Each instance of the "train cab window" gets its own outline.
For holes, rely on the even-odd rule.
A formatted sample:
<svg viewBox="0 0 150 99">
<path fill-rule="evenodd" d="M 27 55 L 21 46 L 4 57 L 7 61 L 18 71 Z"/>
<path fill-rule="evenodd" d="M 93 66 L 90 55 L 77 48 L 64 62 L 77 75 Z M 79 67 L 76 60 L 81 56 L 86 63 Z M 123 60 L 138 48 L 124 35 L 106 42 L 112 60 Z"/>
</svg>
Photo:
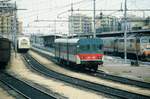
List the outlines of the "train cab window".
<svg viewBox="0 0 150 99">
<path fill-rule="evenodd" d="M 85 52 L 90 49 L 88 47 L 87 45 L 78 45 L 77 47 L 77 51 L 80 53 Z"/>
<path fill-rule="evenodd" d="M 94 53 L 100 51 L 100 45 L 94 44 L 87 44 L 83 45 L 77 45 L 77 52 L 82 53 L 89 52 L 87 53 L 91 52 L 89 53 Z"/>
<path fill-rule="evenodd" d="M 87 50 L 87 46 L 85 45 L 80 45 L 79 48 L 80 51 L 86 51 Z"/>
</svg>

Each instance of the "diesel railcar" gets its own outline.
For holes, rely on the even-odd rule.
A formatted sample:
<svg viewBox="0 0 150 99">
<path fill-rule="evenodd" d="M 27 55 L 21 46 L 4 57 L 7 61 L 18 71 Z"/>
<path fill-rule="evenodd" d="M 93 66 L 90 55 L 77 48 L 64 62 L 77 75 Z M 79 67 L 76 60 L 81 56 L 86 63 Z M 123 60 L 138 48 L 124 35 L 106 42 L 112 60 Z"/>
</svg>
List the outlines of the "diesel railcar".
<svg viewBox="0 0 150 99">
<path fill-rule="evenodd" d="M 1 65 L 0 68 L 3 68 L 3 66 L 7 65 L 8 62 L 9 62 L 10 59 L 10 56 L 11 56 L 11 43 L 10 40 L 6 38 L 0 38 L 0 65 Z M 2 67 L 1 66 L 2 66 Z"/>
<path fill-rule="evenodd" d="M 98 65 L 104 64 L 103 63 L 102 58 L 103 58 L 103 54 L 101 50 L 100 49 L 101 45 L 102 47 L 103 41 L 99 38 L 73 38 L 69 39 L 56 39 L 55 42 L 55 56 L 58 61 L 58 62 L 63 63 L 67 63 L 68 65 L 73 64 L 75 64 L 72 66 L 80 66 L 82 68 L 88 68 L 88 69 L 96 71 L 98 69 Z"/>
<path fill-rule="evenodd" d="M 129 58 L 136 57 L 138 56 L 141 60 L 145 60 L 150 61 L 150 36 L 143 36 L 139 37 L 128 37 L 127 40 L 127 44 L 126 46 L 127 50 L 127 54 Z M 123 56 L 124 50 L 124 38 L 110 37 L 106 37 L 108 38 L 103 38 L 103 42 L 104 40 L 102 51 L 103 49 L 104 53 L 111 53 L 121 55 Z"/>
<path fill-rule="evenodd" d="M 20 52 L 27 52 L 30 48 L 30 41 L 29 37 L 18 37 L 17 44 L 17 51 Z"/>
</svg>

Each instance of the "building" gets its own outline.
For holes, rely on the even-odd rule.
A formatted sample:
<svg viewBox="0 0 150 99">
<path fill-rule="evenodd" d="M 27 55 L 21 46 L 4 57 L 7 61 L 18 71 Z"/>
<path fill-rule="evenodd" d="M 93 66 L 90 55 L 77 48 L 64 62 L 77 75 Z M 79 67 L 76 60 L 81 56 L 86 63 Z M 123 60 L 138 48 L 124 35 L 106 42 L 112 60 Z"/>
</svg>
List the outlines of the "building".
<svg viewBox="0 0 150 99">
<path fill-rule="evenodd" d="M 146 26 L 146 18 L 138 17 L 134 15 L 128 15 L 127 20 L 127 30 L 130 30 L 128 31 L 132 30 L 136 30 L 143 29 L 144 26 Z M 125 28 L 124 20 L 122 17 L 121 22 L 121 29 L 124 30 Z"/>
<path fill-rule="evenodd" d="M 16 7 L 14 3 L 10 3 L 6 1 L 1 1 L 0 4 L 0 35 L 4 37 L 10 38 L 13 36 L 11 36 L 14 31 L 14 27 L 13 29 L 14 23 L 14 19 L 13 12 L 15 12 Z"/>
<path fill-rule="evenodd" d="M 3 35 L 7 35 L 11 34 L 12 30 L 12 25 L 13 25 L 12 21 L 13 21 L 11 16 L 9 16 L 2 14 L 4 15 L 0 15 L 0 33 Z"/>
<path fill-rule="evenodd" d="M 96 21 L 96 26 L 95 24 L 96 28 L 96 33 L 107 32 L 115 31 L 119 31 L 121 28 L 119 20 L 117 17 L 111 16 L 102 15 L 100 16 L 96 16 L 95 23 Z"/>
<path fill-rule="evenodd" d="M 75 14 L 71 16 L 69 16 L 69 33 L 71 34 L 75 34 L 88 33 L 92 33 L 92 17 L 89 17 L 85 15 L 79 14 Z"/>
<path fill-rule="evenodd" d="M 114 16 L 108 16 L 104 15 L 100 14 L 102 15 L 96 17 L 96 33 L 107 32 L 123 31 L 125 30 L 125 27 L 124 18 L 118 18 Z M 128 15 L 127 19 L 127 23 L 126 26 L 127 24 L 127 29 L 128 31 L 135 30 L 146 29 L 150 29 L 150 17 L 145 18 L 134 16 L 136 15 Z"/>
<path fill-rule="evenodd" d="M 150 17 L 145 18 L 134 16 L 136 15 L 131 15 L 127 17 L 127 30 L 131 31 L 129 30 L 135 30 L 146 29 L 150 29 Z M 124 21 L 123 18 L 121 24 L 122 22 L 121 26 L 121 29 L 124 30 Z"/>
<path fill-rule="evenodd" d="M 35 45 L 44 47 L 43 46 L 45 47 L 54 48 L 55 44 L 55 42 L 54 44 L 55 39 L 63 37 L 64 36 L 56 34 L 54 35 L 55 34 L 47 35 L 38 35 L 40 34 L 37 35 L 33 34 L 35 35 L 31 35 L 30 39 L 32 44 Z"/>
<path fill-rule="evenodd" d="M 17 35 L 24 33 L 23 32 L 23 22 L 21 21 L 17 21 Z"/>
<path fill-rule="evenodd" d="M 14 17 L 10 16 L 3 14 L 4 15 L 0 15 L 0 34 L 3 35 L 7 35 L 7 36 L 11 35 L 12 32 L 13 34 L 13 27 L 14 21 L 13 23 L 13 18 Z M 16 34 L 18 35 L 23 32 L 22 31 L 23 26 L 22 28 L 22 22 L 21 21 L 17 21 L 16 26 L 17 24 L 17 28 L 15 29 L 17 29 L 17 33 Z"/>
</svg>

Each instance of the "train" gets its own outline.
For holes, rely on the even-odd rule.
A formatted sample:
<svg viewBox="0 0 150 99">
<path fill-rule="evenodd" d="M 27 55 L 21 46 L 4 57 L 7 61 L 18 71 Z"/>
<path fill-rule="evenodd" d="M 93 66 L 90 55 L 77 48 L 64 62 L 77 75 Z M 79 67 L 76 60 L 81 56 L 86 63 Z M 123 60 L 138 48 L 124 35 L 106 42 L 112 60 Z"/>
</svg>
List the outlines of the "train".
<svg viewBox="0 0 150 99">
<path fill-rule="evenodd" d="M 10 60 L 11 54 L 11 41 L 10 40 L 6 38 L 0 37 L 0 69 L 4 68 L 5 64 L 6 66 Z"/>
<path fill-rule="evenodd" d="M 26 53 L 30 48 L 30 38 L 28 37 L 18 37 L 17 42 L 17 51 L 21 53 Z"/>
<path fill-rule="evenodd" d="M 59 63 L 65 64 L 63 63 L 73 66 L 77 66 L 81 68 L 88 69 L 92 71 L 97 71 L 98 67 L 98 65 L 102 65 L 103 63 L 102 58 L 103 60 L 103 54 L 101 50 L 100 51 L 100 47 L 102 47 L 103 41 L 99 38 L 69 38 L 71 39 L 67 38 L 59 38 L 54 41 L 55 45 L 55 57 Z"/>
<path fill-rule="evenodd" d="M 126 50 L 127 48 L 127 58 L 133 59 L 137 58 L 141 60 L 150 61 L 150 36 L 131 36 L 127 37 Z M 105 54 L 113 54 L 118 55 L 122 57 L 124 56 L 124 38 L 122 37 L 106 37 L 101 39 L 104 41 L 102 49 Z"/>
</svg>

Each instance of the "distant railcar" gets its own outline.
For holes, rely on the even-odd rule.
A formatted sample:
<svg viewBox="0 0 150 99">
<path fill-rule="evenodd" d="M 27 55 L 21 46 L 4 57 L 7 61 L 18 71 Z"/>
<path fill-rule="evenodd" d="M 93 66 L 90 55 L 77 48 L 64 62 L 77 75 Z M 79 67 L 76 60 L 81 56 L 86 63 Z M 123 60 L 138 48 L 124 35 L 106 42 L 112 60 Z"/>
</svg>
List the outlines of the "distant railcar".
<svg viewBox="0 0 150 99">
<path fill-rule="evenodd" d="M 55 42 L 55 57 L 57 58 L 58 62 L 62 63 L 66 62 L 64 63 L 71 64 L 75 64 L 72 66 L 78 66 L 85 68 L 90 68 L 88 69 L 92 70 L 96 71 L 98 69 L 98 65 L 99 65 L 103 64 L 102 57 L 103 59 L 103 54 L 100 49 L 100 48 L 102 45 L 103 41 L 101 39 L 97 38 L 73 38 L 71 39 L 56 39 Z"/>
<path fill-rule="evenodd" d="M 11 43 L 9 39 L 5 38 L 0 38 L 0 65 L 1 65 L 0 68 L 4 68 L 2 67 L 1 66 L 4 65 L 2 66 L 7 65 L 8 61 L 9 62 L 11 54 Z"/>
<path fill-rule="evenodd" d="M 27 52 L 30 48 L 30 41 L 29 37 L 18 37 L 17 44 L 17 51 L 20 52 Z"/>
<path fill-rule="evenodd" d="M 150 36 L 143 36 L 141 37 L 128 37 L 127 40 L 127 46 L 126 44 L 127 52 L 128 56 L 132 57 L 133 56 L 137 56 L 142 60 L 148 60 L 149 62 L 150 58 Z M 116 54 L 123 55 L 124 51 L 124 38 L 110 37 L 106 37 L 108 38 L 103 38 L 104 43 L 103 46 L 102 51 L 103 49 L 104 53 L 111 53 Z"/>
</svg>

